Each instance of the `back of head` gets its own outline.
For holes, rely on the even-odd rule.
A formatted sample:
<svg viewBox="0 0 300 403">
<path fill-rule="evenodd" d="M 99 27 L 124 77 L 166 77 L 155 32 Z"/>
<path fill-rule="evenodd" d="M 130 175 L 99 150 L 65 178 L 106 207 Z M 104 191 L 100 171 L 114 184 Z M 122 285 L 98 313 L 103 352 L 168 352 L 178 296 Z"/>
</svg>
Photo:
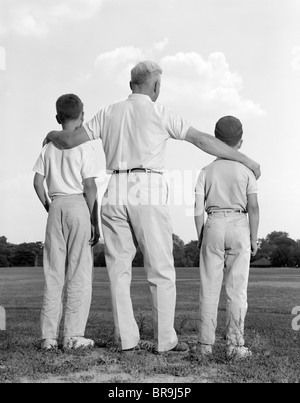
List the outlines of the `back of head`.
<svg viewBox="0 0 300 403">
<path fill-rule="evenodd" d="M 56 103 L 57 117 L 60 123 L 63 124 L 69 121 L 77 120 L 80 116 L 83 111 L 84 106 L 82 102 L 78 96 L 73 94 L 65 94 L 67 95 L 62 95 L 57 101 Z"/>
<path fill-rule="evenodd" d="M 215 137 L 223 142 L 229 146 L 233 147 L 237 146 L 242 138 L 243 134 L 243 128 L 242 124 L 239 119 L 232 116 L 227 116 L 222 118 L 217 122 L 215 130 Z"/>
<path fill-rule="evenodd" d="M 131 74 L 131 82 L 133 85 L 140 86 L 147 84 L 151 79 L 157 77 L 157 76 L 162 74 L 162 70 L 160 66 L 156 63 L 152 61 L 143 61 L 139 63 L 132 69 Z"/>
</svg>

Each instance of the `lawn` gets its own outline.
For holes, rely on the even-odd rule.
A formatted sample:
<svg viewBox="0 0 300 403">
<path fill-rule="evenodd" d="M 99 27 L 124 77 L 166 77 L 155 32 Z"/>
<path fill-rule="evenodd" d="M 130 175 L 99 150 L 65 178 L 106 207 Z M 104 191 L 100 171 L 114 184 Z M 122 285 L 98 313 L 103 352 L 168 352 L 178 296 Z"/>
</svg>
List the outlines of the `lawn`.
<svg viewBox="0 0 300 403">
<path fill-rule="evenodd" d="M 87 329 L 87 337 L 93 338 L 97 344 L 95 349 L 91 351 L 45 353 L 39 350 L 39 318 L 43 289 L 43 273 L 41 268 L 12 268 L 0 270 L 0 304 L 7 309 L 7 332 L 0 332 L 0 382 L 45 382 L 60 383 L 67 382 L 90 383 L 99 382 L 120 383 L 124 382 L 153 383 L 298 383 L 300 379 L 300 331 L 292 330 L 292 320 L 296 317 L 291 314 L 293 308 L 300 305 L 300 269 L 251 269 L 249 288 L 249 309 L 246 325 L 246 336 L 247 344 L 253 352 L 253 358 L 243 362 L 227 361 L 224 351 L 225 300 L 223 294 L 221 299 L 217 342 L 213 358 L 201 358 L 197 342 L 198 314 L 198 270 L 194 268 L 177 269 L 178 289 L 176 320 L 176 329 L 181 340 L 189 343 L 191 351 L 188 355 L 179 357 L 173 354 L 155 355 L 145 349 L 136 355 L 125 356 L 117 352 L 109 343 L 113 330 L 108 278 L 105 268 L 95 268 L 95 275 L 93 299 L 90 317 Z M 153 336 L 150 294 L 143 269 L 134 269 L 132 292 L 134 307 L 143 340 L 151 342 Z M 145 342 L 143 348 L 149 345 Z"/>
</svg>

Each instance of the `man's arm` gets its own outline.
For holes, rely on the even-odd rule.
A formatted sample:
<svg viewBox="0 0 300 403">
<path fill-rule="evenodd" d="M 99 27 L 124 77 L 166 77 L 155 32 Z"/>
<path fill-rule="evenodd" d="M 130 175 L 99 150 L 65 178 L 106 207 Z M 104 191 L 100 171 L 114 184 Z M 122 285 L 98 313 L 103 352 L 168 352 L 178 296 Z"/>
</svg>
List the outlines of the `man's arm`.
<svg viewBox="0 0 300 403">
<path fill-rule="evenodd" d="M 257 241 L 259 222 L 259 211 L 258 198 L 256 193 L 248 195 L 248 208 L 247 206 L 249 218 L 250 230 L 251 245 L 252 255 L 255 256 L 257 252 L 258 247 L 257 245 Z"/>
<path fill-rule="evenodd" d="M 98 215 L 98 191 L 96 183 L 94 178 L 88 178 L 83 181 L 85 195 L 87 204 L 90 212 L 92 229 L 92 236 L 90 242 L 92 247 L 98 243 L 100 236 L 99 222 Z"/>
<path fill-rule="evenodd" d="M 204 213 L 205 199 L 203 195 L 196 194 L 195 211 L 195 223 L 197 231 L 198 239 L 198 248 L 201 249 L 202 242 L 203 238 L 204 224 Z"/>
<path fill-rule="evenodd" d="M 223 142 L 208 134 L 199 131 L 192 127 L 188 130 L 185 140 L 191 143 L 205 152 L 214 156 L 221 158 L 239 162 L 243 164 L 253 171 L 257 179 L 261 176 L 260 165 L 243 154 L 236 150 L 228 146 Z"/>
<path fill-rule="evenodd" d="M 52 142 L 59 148 L 65 149 L 69 149 L 74 148 L 86 142 L 90 141 L 88 134 L 84 128 L 85 127 L 81 127 L 74 131 L 66 131 L 68 130 L 60 131 L 53 131 L 48 134 L 46 138 L 44 143 Z"/>
<path fill-rule="evenodd" d="M 34 179 L 34 187 L 37 195 L 44 207 L 47 212 L 49 212 L 50 203 L 49 202 L 46 193 L 45 194 L 44 183 L 45 178 L 43 175 L 36 173 Z"/>
</svg>

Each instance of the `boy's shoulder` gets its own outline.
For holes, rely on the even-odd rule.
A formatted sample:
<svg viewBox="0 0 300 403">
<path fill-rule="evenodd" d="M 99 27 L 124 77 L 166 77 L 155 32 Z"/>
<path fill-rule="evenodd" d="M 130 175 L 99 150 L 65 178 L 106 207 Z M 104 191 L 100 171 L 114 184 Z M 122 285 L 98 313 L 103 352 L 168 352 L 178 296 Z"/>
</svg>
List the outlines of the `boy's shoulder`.
<svg viewBox="0 0 300 403">
<path fill-rule="evenodd" d="M 246 166 L 240 162 L 236 161 L 229 160 L 217 158 L 216 160 L 215 160 L 210 164 L 203 168 L 207 171 L 211 169 L 218 169 L 223 170 L 221 169 L 226 168 L 231 167 L 234 171 L 238 172 L 238 171 L 247 173 L 253 175 L 254 175 L 253 171 L 252 171 Z"/>
<path fill-rule="evenodd" d="M 205 178 L 209 177 L 211 180 L 215 180 L 219 177 L 229 177 L 238 179 L 238 178 L 250 181 L 256 181 L 254 173 L 247 167 L 241 163 L 236 161 L 227 160 L 218 158 L 208 165 L 204 167 L 201 171 Z"/>
</svg>

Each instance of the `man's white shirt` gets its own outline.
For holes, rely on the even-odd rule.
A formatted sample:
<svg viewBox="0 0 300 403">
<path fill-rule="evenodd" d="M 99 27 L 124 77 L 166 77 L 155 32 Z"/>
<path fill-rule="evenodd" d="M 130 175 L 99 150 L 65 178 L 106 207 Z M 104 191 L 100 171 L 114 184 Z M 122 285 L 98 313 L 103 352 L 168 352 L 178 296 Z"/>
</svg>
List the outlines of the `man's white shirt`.
<svg viewBox="0 0 300 403">
<path fill-rule="evenodd" d="M 167 141 L 171 138 L 179 140 L 184 140 L 191 125 L 178 115 L 173 113 L 167 108 L 159 104 L 152 102 L 149 96 L 138 94 L 131 94 L 127 100 L 118 102 L 100 110 L 91 121 L 86 123 L 84 127 L 88 134 L 91 140 L 102 139 L 104 151 L 106 155 L 107 171 L 110 173 L 115 170 L 130 169 L 142 167 L 149 169 L 164 170 L 165 166 L 166 148 Z"/>
</svg>

